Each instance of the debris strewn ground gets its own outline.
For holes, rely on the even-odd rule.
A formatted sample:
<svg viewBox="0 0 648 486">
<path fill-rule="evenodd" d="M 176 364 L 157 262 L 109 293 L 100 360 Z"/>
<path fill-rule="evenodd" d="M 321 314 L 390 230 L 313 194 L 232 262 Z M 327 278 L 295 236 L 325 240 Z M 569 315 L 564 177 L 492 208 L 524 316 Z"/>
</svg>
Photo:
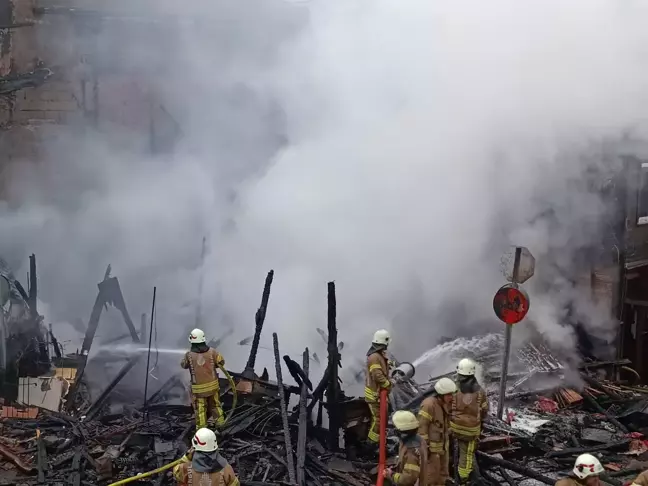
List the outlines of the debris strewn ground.
<svg viewBox="0 0 648 486">
<path fill-rule="evenodd" d="M 492 413 L 485 424 L 477 459 L 482 484 L 552 484 L 571 469 L 575 457 L 584 452 L 596 453 L 607 470 L 606 484 L 620 485 L 648 467 L 648 388 L 633 384 L 636 378 L 627 360 L 566 364 L 541 343 L 528 343 L 514 352 L 503 419 L 495 417 L 501 356 L 498 336 L 491 335 L 472 357 L 481 364 L 481 379 L 489 395 Z M 23 383 L 35 390 L 27 405 L 2 403 L 0 421 L 0 485 L 104 485 L 158 468 L 184 455 L 194 428 L 193 415 L 180 375 L 171 375 L 146 403 L 137 405 L 122 394 L 112 392 L 140 359 L 130 358 L 101 393 L 91 396 L 78 375 L 85 370 L 87 381 L 93 368 L 78 356 L 57 356 L 50 377 L 69 384 L 59 389 L 42 377 L 23 379 Z M 328 357 L 323 377 L 309 375 L 310 352 L 306 349 L 300 361 L 280 354 L 278 335 L 273 335 L 277 381 L 269 381 L 267 369 L 257 376 L 254 368 L 273 273 L 269 274 L 256 320 L 250 357 L 242 373 L 232 373 L 237 393 L 223 377 L 221 390 L 228 423 L 217 432 L 223 455 L 231 462 L 243 485 L 299 483 L 320 486 L 331 484 L 367 485 L 375 483 L 376 460 L 361 447 L 369 425 L 369 414 L 364 399 L 346 396 L 338 378 L 343 345 L 337 341 L 335 286 L 330 282 L 328 331 L 317 330 L 327 342 Z M 423 386 L 412 379 L 399 383 L 391 397 L 392 408 L 416 408 L 436 377 L 430 377 Z M 116 301 L 128 324 L 129 319 L 116 279 L 107 272 L 95 307 Z M 141 480 L 137 484 L 173 484 L 169 472 Z M 47 393 L 55 393 L 61 403 L 44 405 Z M 395 438 L 389 437 L 388 446 L 394 463 Z M 177 405 L 178 389 L 185 398 L 184 405 Z M 283 383 L 288 373 L 298 386 Z M 93 335 L 99 318 L 97 313 L 93 329 L 87 331 Z M 138 335 L 129 324 L 134 342 Z M 107 291 L 118 297 L 106 298 Z"/>
</svg>

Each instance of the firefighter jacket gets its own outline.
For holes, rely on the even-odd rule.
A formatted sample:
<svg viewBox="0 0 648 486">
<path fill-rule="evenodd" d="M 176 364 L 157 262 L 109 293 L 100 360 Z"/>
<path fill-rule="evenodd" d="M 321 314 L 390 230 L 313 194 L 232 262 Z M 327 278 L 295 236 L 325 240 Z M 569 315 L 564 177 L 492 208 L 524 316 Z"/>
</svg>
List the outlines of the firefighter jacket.
<svg viewBox="0 0 648 486">
<path fill-rule="evenodd" d="M 423 439 L 427 441 L 429 452 L 436 453 L 443 453 L 449 449 L 449 414 L 440 396 L 435 394 L 424 399 L 421 405 L 418 416 L 419 422 L 419 428 L 418 433 Z"/>
<path fill-rule="evenodd" d="M 179 486 L 239 486 L 239 481 L 232 468 L 222 456 L 217 452 L 211 453 L 195 452 L 191 461 L 185 457 L 185 462 L 174 467 L 173 472 L 174 477 Z"/>
<path fill-rule="evenodd" d="M 186 353 L 181 363 L 181 367 L 190 370 L 191 378 L 191 392 L 196 397 L 208 397 L 212 396 L 219 391 L 219 382 L 218 378 L 217 367 L 224 365 L 224 357 L 213 348 L 205 346 L 206 350 L 203 351 L 199 348 L 201 352 L 192 350 Z"/>
<path fill-rule="evenodd" d="M 426 483 L 426 472 L 425 468 L 427 464 L 427 452 L 424 440 L 419 436 L 415 434 L 401 442 L 397 467 L 397 472 L 392 475 L 392 484 L 399 486 L 424 486 Z"/>
<path fill-rule="evenodd" d="M 388 378 L 389 374 L 389 369 L 388 362 L 384 354 L 385 347 L 373 344 L 367 353 L 367 362 L 365 386 L 365 401 L 374 403 L 379 402 L 381 389 L 385 389 L 389 390 L 391 387 L 391 383 Z"/>
<path fill-rule="evenodd" d="M 648 470 L 647 470 L 638 475 L 637 477 L 633 482 L 631 486 L 648 486 Z"/>
<path fill-rule="evenodd" d="M 580 481 L 577 477 L 569 477 L 561 479 L 555 483 L 555 486 L 584 486 L 585 482 L 584 481 Z"/>
<path fill-rule="evenodd" d="M 460 438 L 473 439 L 478 438 L 481 433 L 481 422 L 488 412 L 488 401 L 485 393 L 477 381 L 473 376 L 457 383 L 458 390 L 453 397 L 450 423 L 450 427 L 453 433 Z"/>
</svg>

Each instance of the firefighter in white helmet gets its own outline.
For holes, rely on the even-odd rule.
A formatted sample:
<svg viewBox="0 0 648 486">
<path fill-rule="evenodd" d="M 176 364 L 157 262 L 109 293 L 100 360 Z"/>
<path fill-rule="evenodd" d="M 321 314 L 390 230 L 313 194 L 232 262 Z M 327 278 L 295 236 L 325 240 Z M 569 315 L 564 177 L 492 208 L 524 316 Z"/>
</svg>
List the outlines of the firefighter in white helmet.
<svg viewBox="0 0 648 486">
<path fill-rule="evenodd" d="M 385 469 L 383 473 L 384 477 L 390 480 L 394 485 L 401 486 L 425 486 L 426 482 L 427 449 L 425 442 L 417 433 L 419 426 L 419 422 L 415 415 L 409 411 L 401 410 L 395 412 L 392 417 L 393 424 L 397 430 L 400 441 L 400 445 L 398 461 L 395 472 L 390 468 Z"/>
<path fill-rule="evenodd" d="M 374 449 L 378 444 L 380 427 L 386 424 L 380 424 L 380 392 L 382 389 L 391 390 L 392 383 L 389 378 L 389 367 L 388 358 L 386 352 L 390 342 L 390 336 L 388 331 L 384 330 L 378 330 L 374 334 L 371 346 L 367 352 L 365 390 L 365 400 L 369 407 L 371 414 L 371 423 L 367 438 L 369 443 Z"/>
<path fill-rule="evenodd" d="M 451 407 L 450 427 L 458 449 L 458 462 L 456 466 L 461 484 L 468 483 L 474 465 L 476 445 L 481 434 L 481 424 L 488 412 L 489 407 L 486 394 L 475 377 L 476 367 L 475 362 L 469 359 L 462 359 L 457 365 L 457 391 L 453 396 Z"/>
<path fill-rule="evenodd" d="M 192 402 L 196 418 L 196 428 L 200 429 L 207 426 L 207 421 L 209 414 L 213 417 L 217 425 L 222 425 L 224 421 L 223 411 L 221 407 L 219 392 L 219 383 L 218 368 L 223 367 L 225 362 L 223 356 L 217 351 L 207 345 L 204 332 L 199 329 L 193 329 L 189 335 L 190 349 L 185 355 L 181 362 L 181 368 L 190 370 Z"/>
<path fill-rule="evenodd" d="M 594 456 L 590 454 L 582 454 L 576 459 L 572 473 L 569 477 L 560 480 L 556 482 L 555 486 L 599 486 L 601 483 L 599 477 L 604 471 L 604 469 L 599 460 Z"/>
<path fill-rule="evenodd" d="M 631 485 L 632 486 L 648 486 L 648 469 L 640 474 L 636 478 Z"/>
<path fill-rule="evenodd" d="M 418 415 L 419 423 L 419 434 L 427 443 L 428 452 L 427 475 L 427 486 L 445 486 L 446 481 L 449 477 L 449 437 L 450 429 L 449 418 L 453 395 L 458 390 L 455 384 L 450 378 L 441 378 L 435 383 L 433 392 L 422 401 Z"/>
<path fill-rule="evenodd" d="M 220 455 L 215 433 L 207 428 L 201 428 L 195 434 L 192 440 L 192 451 L 183 457 L 184 462 L 174 467 L 173 476 L 179 486 L 189 486 L 207 484 L 229 486 L 239 486 L 239 481 L 234 471 L 225 458 Z"/>
</svg>

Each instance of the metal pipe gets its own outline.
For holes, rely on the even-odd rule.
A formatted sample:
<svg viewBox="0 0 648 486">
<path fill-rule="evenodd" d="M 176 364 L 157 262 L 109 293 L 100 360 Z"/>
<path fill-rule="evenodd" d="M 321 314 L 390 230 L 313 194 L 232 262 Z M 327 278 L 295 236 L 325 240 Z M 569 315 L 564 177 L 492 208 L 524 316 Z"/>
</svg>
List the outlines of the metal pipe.
<svg viewBox="0 0 648 486">
<path fill-rule="evenodd" d="M 508 366 L 510 357 L 512 330 L 512 325 L 506 323 L 505 337 L 504 354 L 502 366 L 497 414 L 498 419 L 502 419 L 506 389 L 508 369 Z M 515 256 L 513 268 L 512 283 L 513 286 L 517 286 L 522 247 L 516 247 L 515 252 Z"/>
<path fill-rule="evenodd" d="M 154 315 L 155 311 L 156 293 L 156 287 L 154 287 L 153 294 L 152 306 L 150 324 L 149 337 L 148 350 L 147 361 L 145 382 L 144 397 L 144 412 L 148 420 L 148 414 L 146 410 L 147 404 L 147 400 L 148 384 L 151 348 L 152 341 L 153 325 Z"/>
</svg>

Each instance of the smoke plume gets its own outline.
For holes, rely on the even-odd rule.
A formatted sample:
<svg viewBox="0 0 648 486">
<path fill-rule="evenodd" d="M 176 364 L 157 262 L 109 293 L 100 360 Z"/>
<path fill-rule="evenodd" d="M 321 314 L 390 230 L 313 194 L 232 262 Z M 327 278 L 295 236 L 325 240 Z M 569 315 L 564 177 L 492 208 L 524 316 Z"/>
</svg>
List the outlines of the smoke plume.
<svg viewBox="0 0 648 486">
<path fill-rule="evenodd" d="M 283 352 L 296 355 L 307 345 L 322 357 L 326 350 L 314 328 L 326 328 L 326 281 L 336 280 L 340 339 L 344 341 L 343 365 L 363 355 L 376 328 L 390 329 L 397 356 L 412 360 L 444 337 L 469 336 L 500 329 L 492 310 L 492 294 L 505 282 L 499 271 L 500 254 L 512 243 L 527 246 L 537 258 L 537 275 L 527 285 L 533 300 L 528 323 L 552 341 L 572 349 L 576 341 L 569 323 L 575 320 L 609 338 L 614 325 L 575 284 L 597 257 L 591 255 L 608 231 L 609 209 L 589 179 L 605 180 L 616 166 L 608 151 L 643 120 L 646 111 L 648 8 L 639 2 L 592 0 L 515 2 L 511 0 L 471 1 L 320 0 L 290 4 L 278 0 L 244 5 L 239 2 L 201 2 L 189 7 L 205 24 L 182 23 L 176 32 L 146 30 L 129 50 L 114 29 L 97 35 L 99 61 L 109 64 L 108 53 L 118 52 L 179 126 L 173 152 L 151 156 L 145 136 L 138 138 L 115 122 L 96 129 L 59 128 L 45 138 L 42 162 L 26 161 L 11 171 L 9 198 L 1 209 L 3 255 L 24 275 L 28 252 L 38 254 L 41 296 L 55 324 L 87 317 L 107 263 L 119 278 L 132 315 L 149 312 L 152 287 L 158 286 L 160 340 L 174 346 L 195 321 L 198 282 L 203 271 L 202 326 L 212 338 L 235 328 L 223 351 L 233 369 L 243 367 L 248 349 L 234 344 L 251 334 L 266 272 L 276 270 L 262 344 L 269 347 L 271 332 L 278 331 Z M 269 366 L 272 355 L 262 349 L 257 364 Z M 201 266 L 202 237 L 206 235 L 209 249 Z M 158 40 L 174 37 L 161 54 Z M 158 14 L 170 14 L 171 5 L 163 4 Z"/>
</svg>

